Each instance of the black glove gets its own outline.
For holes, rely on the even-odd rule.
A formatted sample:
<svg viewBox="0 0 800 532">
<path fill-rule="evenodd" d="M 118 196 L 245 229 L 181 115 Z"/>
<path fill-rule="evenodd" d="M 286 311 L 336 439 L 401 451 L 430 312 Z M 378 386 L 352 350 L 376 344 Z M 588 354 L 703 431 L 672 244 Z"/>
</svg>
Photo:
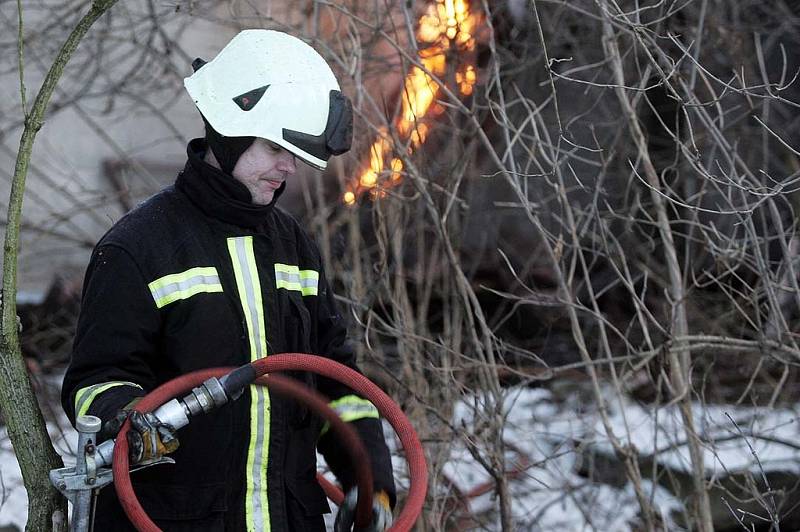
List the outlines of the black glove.
<svg viewBox="0 0 800 532">
<path fill-rule="evenodd" d="M 373 494 L 372 520 L 366 528 L 357 529 L 357 532 L 385 532 L 391 525 L 393 521 L 392 511 L 388 494 L 384 490 Z M 353 530 L 358 492 L 356 488 L 349 491 L 343 502 L 335 519 L 334 528 L 334 532 L 349 532 Z"/>
<path fill-rule="evenodd" d="M 129 457 L 132 464 L 157 459 L 176 450 L 180 445 L 174 428 L 170 425 L 162 422 L 152 413 L 145 414 L 132 410 L 141 398 L 136 398 L 125 406 L 110 420 L 104 424 L 99 440 L 115 438 L 128 416 L 131 420 L 131 427 L 128 433 Z"/>
<path fill-rule="evenodd" d="M 115 439 L 122 426 L 133 410 L 135 406 L 141 399 L 141 397 L 136 397 L 115 413 L 114 417 L 104 423 L 100 432 L 98 435 L 98 441 L 101 442 L 111 439 Z"/>
</svg>

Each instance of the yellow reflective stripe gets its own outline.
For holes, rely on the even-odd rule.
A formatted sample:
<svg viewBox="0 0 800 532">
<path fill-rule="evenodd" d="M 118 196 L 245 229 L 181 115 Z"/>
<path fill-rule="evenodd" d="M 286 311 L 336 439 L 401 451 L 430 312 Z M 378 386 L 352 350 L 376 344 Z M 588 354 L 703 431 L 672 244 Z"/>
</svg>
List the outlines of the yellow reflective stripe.
<svg viewBox="0 0 800 532">
<path fill-rule="evenodd" d="M 188 298 L 199 293 L 211 293 L 223 291 L 216 268 L 212 267 L 195 267 L 180 273 L 170 274 L 151 282 L 148 286 L 156 304 L 157 308 L 161 308 L 173 302 Z"/>
<path fill-rule="evenodd" d="M 294 282 L 282 279 L 276 279 L 276 288 L 284 288 L 290 290 L 302 291 L 302 285 L 298 282 Z"/>
<path fill-rule="evenodd" d="M 79 389 L 75 396 L 75 407 L 76 417 L 86 414 L 92 403 L 97 396 L 107 390 L 119 386 L 132 386 L 142 390 L 141 386 L 135 383 L 124 381 L 110 381 L 92 385 Z"/>
<path fill-rule="evenodd" d="M 301 291 L 303 296 L 318 295 L 319 272 L 314 270 L 300 270 L 299 274 L 300 276 Z"/>
<path fill-rule="evenodd" d="M 263 483 L 260 492 L 261 506 L 263 510 L 263 530 L 269 531 L 271 527 L 269 512 L 268 489 L 268 478 L 267 469 L 269 456 L 270 426 L 270 412 L 271 408 L 269 394 L 267 388 L 259 386 L 259 391 L 263 396 L 263 404 L 259 409 L 262 416 L 261 424 L 262 428 L 262 436 L 260 468 L 260 472 L 263 476 Z"/>
<path fill-rule="evenodd" d="M 305 296 L 318 294 L 319 271 L 311 270 L 299 270 L 298 266 L 276 263 L 274 266 L 275 270 L 276 288 L 284 288 L 288 290 L 300 291 Z"/>
<path fill-rule="evenodd" d="M 246 478 L 246 525 L 248 531 L 264 532 L 270 529 L 269 507 L 267 483 L 268 476 L 267 467 L 269 455 L 270 419 L 270 401 L 268 391 L 262 386 L 250 386 L 250 439 L 248 447 Z M 267 356 L 265 324 L 260 282 L 253 247 L 253 240 L 251 236 L 227 238 L 227 243 L 233 266 L 239 296 L 246 322 L 251 361 Z"/>
<path fill-rule="evenodd" d="M 215 267 L 195 267 L 180 273 L 170 274 L 162 277 L 148 284 L 151 289 L 156 289 L 170 284 L 182 282 L 198 276 L 210 276 L 217 277 L 218 275 Z"/>
<path fill-rule="evenodd" d="M 370 418 L 379 419 L 379 413 L 377 409 L 370 401 L 354 395 L 348 395 L 340 398 L 329 403 L 329 405 L 339 416 L 344 422 L 351 422 L 361 419 Z M 327 421 L 320 432 L 320 436 L 326 433 L 330 427 Z"/>
<path fill-rule="evenodd" d="M 267 351 L 264 314 L 262 295 L 256 262 L 253 248 L 252 237 L 245 237 L 246 252 L 249 269 L 251 275 L 255 300 L 254 308 L 258 322 L 258 335 L 257 340 L 259 349 L 258 358 L 262 358 L 267 356 Z"/>
<path fill-rule="evenodd" d="M 275 272 L 276 288 L 284 288 L 288 290 L 292 290 L 301 291 L 300 277 L 299 268 L 295 265 L 288 265 L 279 263 L 275 263 L 274 266 Z"/>
<path fill-rule="evenodd" d="M 252 405 L 255 401 L 257 393 L 256 386 L 249 386 L 251 399 L 251 407 L 250 440 L 248 450 L 246 469 L 246 497 L 245 501 L 246 511 L 246 524 L 248 532 L 255 530 L 254 516 L 255 510 L 253 502 L 254 482 L 251 476 L 251 472 L 254 464 L 256 452 L 256 440 L 253 436 L 255 433 L 254 429 L 253 410 Z"/>
<path fill-rule="evenodd" d="M 329 403 L 329 406 L 336 411 L 343 420 L 347 422 L 364 418 L 378 418 L 379 414 L 377 409 L 370 401 L 354 395 L 348 395 L 340 398 Z"/>
<path fill-rule="evenodd" d="M 174 292 L 156 300 L 156 304 L 157 308 L 161 308 L 172 302 L 188 298 L 199 293 L 216 293 L 223 292 L 221 284 L 211 284 L 207 285 L 195 285 L 188 289 Z"/>
<path fill-rule="evenodd" d="M 279 263 L 275 263 L 274 266 L 276 273 L 281 272 L 289 274 L 298 274 L 299 272 L 298 266 L 294 265 L 290 265 Z"/>
</svg>

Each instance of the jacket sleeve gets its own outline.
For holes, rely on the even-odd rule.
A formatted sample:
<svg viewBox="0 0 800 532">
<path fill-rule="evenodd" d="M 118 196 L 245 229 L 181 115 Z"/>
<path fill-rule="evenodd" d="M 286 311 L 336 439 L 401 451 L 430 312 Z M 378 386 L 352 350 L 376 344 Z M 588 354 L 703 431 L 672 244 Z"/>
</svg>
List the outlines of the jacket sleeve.
<svg viewBox="0 0 800 532">
<path fill-rule="evenodd" d="M 150 363 L 156 351 L 156 341 L 160 320 L 146 281 L 133 258 L 127 251 L 114 245 L 100 245 L 94 251 L 85 277 L 81 306 L 71 360 L 65 375 L 62 390 L 62 405 L 73 425 L 77 415 L 89 414 L 99 417 L 104 423 L 134 398 L 142 396 L 154 387 L 155 382 Z"/>
<path fill-rule="evenodd" d="M 390 454 L 384 438 L 382 423 L 373 404 L 356 394 L 353 390 L 346 386 L 330 379 L 320 378 L 318 382 L 319 391 L 332 400 L 330 404 L 344 420 L 350 423 L 360 435 L 371 458 L 372 464 L 374 487 L 376 491 L 383 490 L 388 493 L 394 506 L 395 491 Z M 356 364 L 354 353 L 347 339 L 347 332 L 341 315 L 337 310 L 333 294 L 320 267 L 318 286 L 316 313 L 317 337 L 316 353 L 334 360 L 360 372 Z M 356 484 L 350 459 L 337 438 L 324 430 L 318 444 L 318 449 L 322 453 L 331 469 L 347 492 Z"/>
</svg>

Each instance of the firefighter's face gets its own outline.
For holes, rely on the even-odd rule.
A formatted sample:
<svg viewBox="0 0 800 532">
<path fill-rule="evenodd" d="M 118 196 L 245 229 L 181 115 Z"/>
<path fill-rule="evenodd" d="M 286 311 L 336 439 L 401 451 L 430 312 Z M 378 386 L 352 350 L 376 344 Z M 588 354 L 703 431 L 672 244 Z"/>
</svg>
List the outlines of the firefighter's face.
<svg viewBox="0 0 800 532">
<path fill-rule="evenodd" d="M 257 205 L 268 205 L 272 200 L 275 192 L 287 178 L 296 172 L 295 156 L 281 147 L 265 139 L 257 138 L 249 148 L 239 158 L 232 172 L 233 177 L 245 185 L 251 194 L 253 203 Z"/>
</svg>

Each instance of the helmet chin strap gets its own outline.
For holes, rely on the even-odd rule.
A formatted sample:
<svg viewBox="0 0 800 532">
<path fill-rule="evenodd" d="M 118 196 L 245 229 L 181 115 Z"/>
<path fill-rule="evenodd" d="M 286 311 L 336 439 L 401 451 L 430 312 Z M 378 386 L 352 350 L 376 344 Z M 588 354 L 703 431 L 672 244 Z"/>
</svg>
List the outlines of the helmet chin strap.
<svg viewBox="0 0 800 532">
<path fill-rule="evenodd" d="M 220 166 L 221 170 L 226 174 L 231 175 L 236 164 L 243 153 L 251 146 L 256 138 L 251 136 L 245 137 L 226 137 L 217 132 L 203 116 L 206 134 L 205 137 L 208 145 Z"/>
</svg>

